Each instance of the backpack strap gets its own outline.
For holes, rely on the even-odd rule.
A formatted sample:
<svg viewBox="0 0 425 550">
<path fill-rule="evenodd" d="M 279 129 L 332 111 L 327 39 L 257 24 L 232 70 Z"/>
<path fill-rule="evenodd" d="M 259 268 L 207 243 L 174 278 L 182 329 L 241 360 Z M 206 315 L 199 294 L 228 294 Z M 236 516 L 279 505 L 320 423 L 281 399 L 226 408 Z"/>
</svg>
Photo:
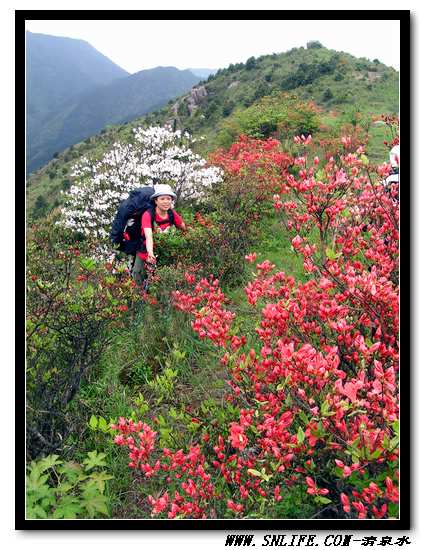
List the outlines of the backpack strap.
<svg viewBox="0 0 425 550">
<path fill-rule="evenodd" d="M 175 221 L 174 210 L 170 209 L 169 208 L 168 212 L 170 223 L 175 226 Z"/>
<path fill-rule="evenodd" d="M 167 210 L 168 218 L 160 221 L 155 220 L 155 207 L 153 207 L 153 208 L 149 210 L 151 217 L 152 223 L 152 227 L 153 229 L 155 223 L 160 226 L 170 222 L 171 225 L 175 225 L 175 220 L 174 211 L 171 209 Z"/>
</svg>

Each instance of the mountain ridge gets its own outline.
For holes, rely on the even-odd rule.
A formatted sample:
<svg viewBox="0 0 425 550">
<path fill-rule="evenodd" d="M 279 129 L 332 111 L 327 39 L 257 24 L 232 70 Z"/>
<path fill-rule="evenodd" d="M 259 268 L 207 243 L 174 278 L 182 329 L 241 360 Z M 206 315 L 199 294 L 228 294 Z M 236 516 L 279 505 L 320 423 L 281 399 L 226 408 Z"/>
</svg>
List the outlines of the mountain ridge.
<svg viewBox="0 0 425 550">
<path fill-rule="evenodd" d="M 197 83 L 200 78 L 188 70 L 181 71 L 173 67 L 158 67 L 131 74 L 119 67 L 85 41 L 32 33 L 27 35 L 27 174 L 31 173 L 41 167 L 64 149 L 101 131 L 107 125 L 127 122 L 163 105 L 172 98 L 177 97 Z"/>
</svg>

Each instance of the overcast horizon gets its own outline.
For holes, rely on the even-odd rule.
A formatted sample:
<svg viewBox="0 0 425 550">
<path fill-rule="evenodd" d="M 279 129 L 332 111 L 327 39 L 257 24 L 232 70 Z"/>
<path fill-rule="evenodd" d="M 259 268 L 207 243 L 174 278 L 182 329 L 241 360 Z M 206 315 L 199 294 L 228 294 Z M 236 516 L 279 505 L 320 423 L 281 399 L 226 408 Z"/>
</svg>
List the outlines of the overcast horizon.
<svg viewBox="0 0 425 550">
<path fill-rule="evenodd" d="M 179 69 L 196 68 L 218 69 L 227 67 L 232 63 L 246 62 L 247 58 L 286 52 L 295 47 L 306 47 L 307 42 L 317 40 L 327 48 L 372 60 L 376 59 L 399 71 L 400 33 L 400 24 L 399 20 L 387 21 L 371 21 L 325 20 L 321 21 L 297 20 L 202 20 L 198 21 L 178 20 L 138 20 L 134 21 L 108 20 L 27 20 L 25 28 L 31 32 L 84 40 L 123 69 L 132 74 L 144 70 L 160 66 L 173 66 Z M 362 41 L 358 40 L 358 34 L 352 32 L 355 24 L 362 28 Z"/>
</svg>

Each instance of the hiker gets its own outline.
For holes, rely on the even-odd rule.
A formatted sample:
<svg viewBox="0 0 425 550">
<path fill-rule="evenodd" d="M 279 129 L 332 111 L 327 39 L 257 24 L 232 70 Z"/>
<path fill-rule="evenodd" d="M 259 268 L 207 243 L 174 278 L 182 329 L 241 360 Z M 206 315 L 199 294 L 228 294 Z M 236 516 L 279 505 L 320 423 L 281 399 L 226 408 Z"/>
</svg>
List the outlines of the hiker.
<svg viewBox="0 0 425 550">
<path fill-rule="evenodd" d="M 141 245 L 135 256 L 132 272 L 133 278 L 138 286 L 146 286 L 148 276 L 154 269 L 156 262 L 154 251 L 153 233 L 158 231 L 165 232 L 173 225 L 179 229 L 184 230 L 186 229 L 185 223 L 179 214 L 171 208 L 176 197 L 175 193 L 168 184 L 159 184 L 155 186 L 155 192 L 151 197 L 151 201 L 155 205 L 151 208 L 146 210 L 141 217 Z"/>
<path fill-rule="evenodd" d="M 391 171 L 388 177 L 383 182 L 385 189 L 396 201 L 398 201 L 399 191 L 399 173 L 400 151 L 400 146 L 397 144 L 391 149 L 390 154 Z"/>
</svg>

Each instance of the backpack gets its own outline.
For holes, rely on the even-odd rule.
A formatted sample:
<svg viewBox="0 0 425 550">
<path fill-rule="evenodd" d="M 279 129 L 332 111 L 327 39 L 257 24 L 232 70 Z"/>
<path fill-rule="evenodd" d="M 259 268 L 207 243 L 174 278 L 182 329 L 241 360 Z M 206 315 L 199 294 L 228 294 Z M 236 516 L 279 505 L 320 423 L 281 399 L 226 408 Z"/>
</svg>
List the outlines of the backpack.
<svg viewBox="0 0 425 550">
<path fill-rule="evenodd" d="M 142 187 L 131 191 L 129 197 L 120 203 L 110 233 L 110 238 L 113 244 L 118 245 L 118 249 L 130 255 L 134 255 L 139 251 L 143 251 L 145 248 L 141 233 L 141 218 L 144 212 L 148 210 L 151 212 L 152 223 L 154 223 L 155 215 L 155 208 L 150 199 L 155 192 L 154 187 Z M 174 215 L 172 210 L 168 210 L 169 220 L 174 225 Z"/>
</svg>

